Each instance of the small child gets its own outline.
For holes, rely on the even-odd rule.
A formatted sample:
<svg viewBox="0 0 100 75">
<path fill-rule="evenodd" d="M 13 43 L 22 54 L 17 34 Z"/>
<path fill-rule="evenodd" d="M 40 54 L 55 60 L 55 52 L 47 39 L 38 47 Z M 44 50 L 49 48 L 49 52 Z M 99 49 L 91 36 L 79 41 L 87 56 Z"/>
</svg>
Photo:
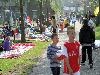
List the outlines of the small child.
<svg viewBox="0 0 100 75">
<path fill-rule="evenodd" d="M 81 53 L 80 50 L 80 46 L 79 42 L 78 42 L 74 40 L 75 38 L 75 28 L 71 26 L 68 26 L 67 30 L 68 40 L 68 41 L 64 43 L 63 52 L 65 53 L 63 53 L 66 57 L 64 60 L 64 75 L 80 75 L 80 57 Z"/>
<path fill-rule="evenodd" d="M 4 51 L 10 51 L 10 38 L 11 37 L 7 36 L 4 41 L 3 43 L 3 47 Z"/>
<path fill-rule="evenodd" d="M 50 61 L 50 67 L 53 75 L 60 75 L 60 68 L 61 64 L 59 60 L 58 59 L 57 53 L 61 48 L 57 46 L 57 44 L 59 41 L 58 35 L 56 34 L 52 34 L 51 38 L 53 42 L 52 43 L 49 47 L 48 45 L 47 53 L 47 57 Z"/>
</svg>

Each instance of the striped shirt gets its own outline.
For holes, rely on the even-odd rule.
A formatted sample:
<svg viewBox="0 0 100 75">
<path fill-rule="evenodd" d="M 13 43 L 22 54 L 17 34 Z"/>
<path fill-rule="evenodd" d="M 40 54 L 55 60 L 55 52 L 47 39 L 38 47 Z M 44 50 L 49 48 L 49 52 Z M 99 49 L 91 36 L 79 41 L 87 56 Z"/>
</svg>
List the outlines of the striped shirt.
<svg viewBox="0 0 100 75">
<path fill-rule="evenodd" d="M 47 53 L 47 57 L 50 61 L 50 67 L 60 67 L 61 65 L 60 61 L 54 58 L 58 55 L 55 54 L 57 54 L 60 49 L 61 51 L 61 48 L 57 46 L 53 45 L 49 45 L 51 46 L 48 46 Z"/>
</svg>

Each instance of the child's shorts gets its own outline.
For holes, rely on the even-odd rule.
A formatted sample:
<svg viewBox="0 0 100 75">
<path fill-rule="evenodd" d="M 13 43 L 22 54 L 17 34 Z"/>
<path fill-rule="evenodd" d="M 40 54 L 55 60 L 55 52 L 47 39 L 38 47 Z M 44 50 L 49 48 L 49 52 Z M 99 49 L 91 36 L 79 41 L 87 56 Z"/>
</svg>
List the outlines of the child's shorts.
<svg viewBox="0 0 100 75">
<path fill-rule="evenodd" d="M 77 72 L 72 74 L 73 75 L 80 75 L 80 71 Z M 69 74 L 63 73 L 65 74 L 62 75 L 71 75 Z"/>
</svg>

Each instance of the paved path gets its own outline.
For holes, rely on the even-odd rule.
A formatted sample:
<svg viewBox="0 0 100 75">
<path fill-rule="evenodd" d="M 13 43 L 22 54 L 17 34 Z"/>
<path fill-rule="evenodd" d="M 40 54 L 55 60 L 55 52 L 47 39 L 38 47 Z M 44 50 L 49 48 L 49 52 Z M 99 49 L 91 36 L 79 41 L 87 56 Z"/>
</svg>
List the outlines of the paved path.
<svg viewBox="0 0 100 75">
<path fill-rule="evenodd" d="M 49 61 L 46 56 L 46 54 L 45 52 L 42 58 L 36 66 L 33 66 L 32 73 L 28 75 L 52 75 L 51 72 L 50 68 L 49 67 Z M 65 40 L 64 41 L 64 37 L 66 40 L 67 35 L 64 35 L 67 33 L 60 33 L 59 35 L 60 39 L 60 43 L 58 44 L 62 45 Z M 63 69 L 61 69 L 62 71 L 61 70 L 61 75 L 63 74 Z M 62 40 L 61 41 L 61 39 L 62 39 Z"/>
<path fill-rule="evenodd" d="M 81 66 L 81 75 L 100 75 L 100 49 L 96 50 L 94 50 L 93 53 L 94 67 L 94 69 L 90 70 L 87 61 L 85 66 Z M 46 57 L 46 53 L 45 52 L 42 58 L 36 66 L 33 66 L 32 72 L 28 75 L 52 75 L 51 72 L 50 68 L 49 67 L 49 61 Z M 67 36 L 65 31 L 64 33 L 60 33 L 59 36 L 60 40 L 59 44 L 62 45 L 65 40 L 66 42 Z M 80 26 L 79 22 L 77 22 L 75 28 L 77 33 L 76 36 L 77 41 L 78 39 L 78 33 L 80 29 L 81 25 Z M 61 69 L 61 75 L 63 75 L 63 69 Z"/>
</svg>

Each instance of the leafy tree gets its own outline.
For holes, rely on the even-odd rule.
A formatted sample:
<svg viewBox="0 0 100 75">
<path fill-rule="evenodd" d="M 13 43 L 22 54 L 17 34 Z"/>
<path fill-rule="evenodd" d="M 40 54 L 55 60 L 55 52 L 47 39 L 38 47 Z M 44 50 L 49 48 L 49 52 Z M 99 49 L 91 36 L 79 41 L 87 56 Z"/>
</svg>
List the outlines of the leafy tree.
<svg viewBox="0 0 100 75">
<path fill-rule="evenodd" d="M 63 5 L 62 0 L 52 0 L 51 2 L 51 6 L 53 10 L 57 13 L 62 13 Z"/>
<path fill-rule="evenodd" d="M 92 11 L 93 9 L 93 12 L 98 5 L 99 5 L 98 0 L 90 0 L 89 4 Z"/>
<path fill-rule="evenodd" d="M 3 14 L 3 21 L 5 21 L 5 10 L 7 9 L 7 5 L 6 7 L 8 0 L 1 0 L 2 6 L 2 10 L 1 10 Z"/>
</svg>

